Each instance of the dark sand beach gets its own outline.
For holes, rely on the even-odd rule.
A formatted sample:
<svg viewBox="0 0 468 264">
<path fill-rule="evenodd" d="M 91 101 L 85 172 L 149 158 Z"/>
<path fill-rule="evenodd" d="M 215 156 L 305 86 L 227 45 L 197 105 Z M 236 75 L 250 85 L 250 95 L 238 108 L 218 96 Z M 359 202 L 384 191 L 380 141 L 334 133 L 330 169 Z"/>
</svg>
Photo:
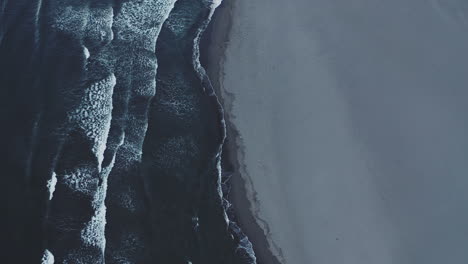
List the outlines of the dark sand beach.
<svg viewBox="0 0 468 264">
<path fill-rule="evenodd" d="M 416 0 L 412 1 L 329 0 L 259 1 L 236 0 L 228 12 L 221 8 L 215 18 L 211 36 L 211 58 L 222 58 L 206 65 L 225 108 L 230 136 L 226 150 L 228 160 L 241 177 L 233 176 L 231 199 L 244 231 L 250 236 L 260 260 L 266 263 L 276 263 L 268 259 L 269 251 L 282 263 L 293 264 L 311 263 L 412 264 L 465 263 L 468 259 L 466 251 L 468 214 L 464 208 L 468 200 L 466 192 L 468 165 L 468 123 L 466 117 L 468 101 L 466 70 L 468 66 L 468 5 L 463 1 Z"/>
<path fill-rule="evenodd" d="M 240 226 L 242 230 L 249 238 L 253 245 L 258 264 L 280 264 L 279 260 L 271 252 L 263 229 L 259 226 L 255 217 L 251 210 L 251 202 L 247 197 L 244 180 L 240 174 L 242 163 L 242 143 L 235 125 L 230 121 L 231 117 L 231 109 L 234 95 L 221 96 L 221 90 L 223 74 L 224 53 L 229 41 L 229 34 L 231 29 L 232 11 L 235 4 L 235 0 L 224 0 L 220 6 L 216 9 L 209 26 L 205 32 L 201 44 L 201 61 L 209 77 L 221 103 L 225 111 L 226 130 L 227 136 L 223 147 L 222 166 L 224 171 L 230 175 L 228 182 L 229 188 L 228 200 L 232 205 L 234 221 Z"/>
</svg>

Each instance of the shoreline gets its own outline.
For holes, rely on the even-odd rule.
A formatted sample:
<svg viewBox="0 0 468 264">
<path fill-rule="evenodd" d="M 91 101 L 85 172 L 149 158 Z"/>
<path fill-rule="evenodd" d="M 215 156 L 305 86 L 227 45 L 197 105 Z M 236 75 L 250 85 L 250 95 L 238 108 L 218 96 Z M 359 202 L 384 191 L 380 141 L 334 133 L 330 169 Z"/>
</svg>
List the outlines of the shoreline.
<svg viewBox="0 0 468 264">
<path fill-rule="evenodd" d="M 219 92 L 225 106 L 229 138 L 225 148 L 226 160 L 231 161 L 237 171 L 231 182 L 233 190 L 230 196 L 242 227 L 251 238 L 260 262 L 269 263 L 263 255 L 268 249 L 282 261 L 282 255 L 287 263 L 378 263 L 382 264 L 441 263 L 450 255 L 451 263 L 468 259 L 468 254 L 463 247 L 465 225 L 468 215 L 459 211 L 468 200 L 461 175 L 468 170 L 466 161 L 467 149 L 460 146 L 468 145 L 468 123 L 462 112 L 467 109 L 468 92 L 464 88 L 468 82 L 468 77 L 462 69 L 466 68 L 468 38 L 462 34 L 466 27 L 455 10 L 464 10 L 460 3 L 441 3 L 437 9 L 426 2 L 395 1 L 376 4 L 366 0 L 357 4 L 342 0 L 297 1 L 290 5 L 277 1 L 234 1 L 229 39 L 220 66 L 220 75 L 212 79 L 221 82 Z M 222 44 L 214 30 L 212 42 Z M 449 25 L 439 9 L 452 19 Z M 266 236 L 255 235 L 261 232 L 261 226 Z M 221 11 L 219 18 L 227 18 Z M 215 21 L 215 26 L 226 24 Z M 241 137 L 236 138 L 236 127 Z"/>
<path fill-rule="evenodd" d="M 270 251 L 270 244 L 264 231 L 257 221 L 260 220 L 251 209 L 252 205 L 256 201 L 250 201 L 247 195 L 246 183 L 241 174 L 246 172 L 245 167 L 242 163 L 244 150 L 242 140 L 236 127 L 231 121 L 233 117 L 232 112 L 233 103 L 235 99 L 233 94 L 223 90 L 223 85 L 225 53 L 229 40 L 232 22 L 232 10 L 235 4 L 233 0 L 224 0 L 216 10 L 204 34 L 200 43 L 201 58 L 200 59 L 212 84 L 216 94 L 224 110 L 224 117 L 226 124 L 226 130 L 227 136 L 222 151 L 222 164 L 223 172 L 232 172 L 231 176 L 228 181 L 229 190 L 227 196 L 228 200 L 231 204 L 234 215 L 230 215 L 231 219 L 237 223 L 241 229 L 246 235 L 252 244 L 258 264 L 279 264 L 281 263 L 274 254 Z M 265 232 L 269 233 L 268 228 Z"/>
</svg>

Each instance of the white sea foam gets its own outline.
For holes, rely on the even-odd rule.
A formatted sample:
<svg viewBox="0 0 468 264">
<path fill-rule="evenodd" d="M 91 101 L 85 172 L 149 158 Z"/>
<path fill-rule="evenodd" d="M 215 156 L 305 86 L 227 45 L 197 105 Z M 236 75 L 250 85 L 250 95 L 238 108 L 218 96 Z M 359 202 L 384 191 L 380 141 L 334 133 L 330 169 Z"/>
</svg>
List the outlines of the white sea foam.
<svg viewBox="0 0 468 264">
<path fill-rule="evenodd" d="M 212 0 L 212 3 L 211 8 L 214 9 L 218 7 L 222 2 L 224 0 Z"/>
<path fill-rule="evenodd" d="M 104 152 L 106 148 L 107 139 L 111 123 L 112 113 L 112 101 L 113 89 L 116 83 L 116 79 L 113 73 L 110 76 L 90 86 L 85 92 L 85 96 L 81 102 L 80 106 L 70 114 L 70 120 L 78 125 L 84 132 L 87 137 L 94 142 L 92 149 L 98 161 L 99 170 L 101 169 L 101 165 L 104 157 Z"/>
<path fill-rule="evenodd" d="M 113 40 L 114 36 L 112 28 L 113 22 L 113 17 L 114 15 L 112 6 L 107 6 L 100 8 L 91 8 L 89 11 L 89 21 L 86 26 L 85 33 L 88 39 L 92 39 L 94 44 L 98 44 L 105 45 L 109 43 Z"/>
<path fill-rule="evenodd" d="M 201 80 L 205 80 L 207 77 L 206 71 L 205 70 L 202 66 L 200 62 L 200 40 L 203 33 L 211 20 L 212 17 L 216 9 L 220 4 L 223 0 L 208 0 L 211 4 L 209 8 L 210 8 L 210 12 L 208 18 L 200 28 L 198 28 L 197 33 L 193 41 L 193 46 L 192 63 L 198 75 Z M 214 94 L 214 91 L 207 91 L 211 94 Z M 204 91 L 207 87 L 203 87 Z"/>
<path fill-rule="evenodd" d="M 163 1 L 155 1 L 146 0 L 142 1 L 133 1 L 125 2 L 122 6 L 121 11 L 114 21 L 116 28 L 119 29 L 115 38 L 132 42 L 135 45 L 154 52 L 156 44 L 157 37 L 160 31 L 162 24 L 167 18 L 174 5 L 175 0 Z"/>
<path fill-rule="evenodd" d="M 86 167 L 80 167 L 71 172 L 67 172 L 60 178 L 63 179 L 63 183 L 72 191 L 81 193 L 88 196 L 93 196 L 99 183 L 99 179 L 95 176 L 96 172 L 92 168 Z"/>
<path fill-rule="evenodd" d="M 96 210 L 95 214 L 82 231 L 81 233 L 81 237 L 85 245 L 97 247 L 104 251 L 106 241 L 105 237 L 106 213 L 106 207 L 104 203 Z"/>
<path fill-rule="evenodd" d="M 103 254 L 105 249 L 106 241 L 105 235 L 106 215 L 106 210 L 105 199 L 107 194 L 108 182 L 108 177 L 114 165 L 115 161 L 115 155 L 110 164 L 102 170 L 100 177 L 102 178 L 102 182 L 94 194 L 92 205 L 95 211 L 95 213 L 89 222 L 85 224 L 85 228 L 81 232 L 81 237 L 83 242 L 87 245 L 97 247 L 101 249 Z"/>
<path fill-rule="evenodd" d="M 214 9 L 218 7 L 222 2 L 224 0 L 202 0 L 204 4 L 208 6 L 209 8 Z"/>
<path fill-rule="evenodd" d="M 51 8 L 51 12 L 50 16 L 51 20 L 51 27 L 59 31 L 64 32 L 77 38 L 81 38 L 83 34 L 85 28 L 88 23 L 89 15 L 89 5 L 71 5 L 65 0 L 59 0 L 54 2 L 53 8 Z"/>
<path fill-rule="evenodd" d="M 85 56 L 86 59 L 89 59 L 90 55 L 90 53 L 88 49 L 89 48 L 87 48 L 83 46 L 83 52 Z"/>
<path fill-rule="evenodd" d="M 47 181 L 47 186 L 49 194 L 49 200 L 52 200 L 56 185 L 57 181 L 56 173 L 54 172 L 53 172 L 51 177 L 52 178 Z"/>
<path fill-rule="evenodd" d="M 44 252 L 43 256 L 41 260 L 41 264 L 54 264 L 55 261 L 54 256 L 50 251 L 46 249 Z"/>
<path fill-rule="evenodd" d="M 113 25 L 113 10 L 112 6 L 95 7 L 91 8 L 86 4 L 70 4 L 69 1 L 63 0 L 54 1 L 53 7 L 51 9 L 51 27 L 56 30 L 67 34 L 81 40 L 86 37 L 86 39 L 91 40 L 92 44 L 97 45 L 104 45 L 109 43 L 113 38 L 112 23 Z"/>
<path fill-rule="evenodd" d="M 221 202 L 223 199 L 223 194 L 221 182 L 222 182 L 221 177 L 222 177 L 221 158 L 220 159 L 221 154 L 221 150 L 220 150 L 217 156 L 218 159 L 216 167 L 217 171 L 217 178 L 218 176 L 217 185 L 217 191 Z M 228 226 L 230 221 L 225 210 L 223 212 L 224 219 L 227 225 L 228 223 Z"/>
</svg>

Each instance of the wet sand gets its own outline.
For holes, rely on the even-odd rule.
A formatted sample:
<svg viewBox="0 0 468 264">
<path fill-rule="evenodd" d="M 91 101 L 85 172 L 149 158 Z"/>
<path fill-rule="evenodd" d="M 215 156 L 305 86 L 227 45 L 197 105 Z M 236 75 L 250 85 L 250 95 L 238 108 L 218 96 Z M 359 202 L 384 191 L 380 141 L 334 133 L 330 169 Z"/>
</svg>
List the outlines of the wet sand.
<svg viewBox="0 0 468 264">
<path fill-rule="evenodd" d="M 465 246 L 468 242 L 467 181 L 468 163 L 468 120 L 465 116 L 468 109 L 468 22 L 468 5 L 461 1 L 414 0 L 408 1 L 332 0 L 256 1 L 236 0 L 231 10 L 232 22 L 228 43 L 218 42 L 220 52 L 226 48 L 220 67 L 219 95 L 223 100 L 229 123 L 231 157 L 242 177 L 233 179 L 233 202 L 242 226 L 253 242 L 258 254 L 266 254 L 265 238 L 256 226 L 261 227 L 272 252 L 282 264 L 320 263 L 398 263 L 403 264 L 426 263 L 465 263 L 468 259 Z M 247 203 L 243 197 L 250 201 L 250 212 L 245 211 Z"/>
<path fill-rule="evenodd" d="M 223 149 L 222 166 L 224 171 L 230 174 L 228 199 L 231 203 L 234 214 L 230 216 L 231 220 L 235 221 L 248 236 L 253 245 L 258 264 L 279 264 L 278 259 L 271 252 L 263 229 L 259 226 L 255 217 L 251 210 L 251 202 L 247 197 L 244 180 L 240 174 L 242 150 L 242 146 L 239 140 L 239 134 L 236 128 L 231 121 L 231 111 L 233 100 L 233 96 L 221 92 L 223 79 L 223 73 L 224 55 L 229 39 L 229 34 L 231 29 L 232 11 L 235 1 L 231 0 L 225 0 L 217 9 L 208 28 L 205 32 L 201 45 L 201 61 L 209 76 L 213 86 L 225 111 L 225 116 L 227 137 Z"/>
</svg>

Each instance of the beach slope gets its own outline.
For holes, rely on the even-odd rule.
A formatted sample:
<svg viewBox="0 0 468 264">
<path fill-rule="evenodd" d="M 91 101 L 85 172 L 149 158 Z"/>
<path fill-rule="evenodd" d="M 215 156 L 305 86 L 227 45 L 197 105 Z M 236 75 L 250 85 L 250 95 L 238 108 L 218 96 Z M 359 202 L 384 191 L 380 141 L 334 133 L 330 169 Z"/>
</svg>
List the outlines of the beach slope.
<svg viewBox="0 0 468 264">
<path fill-rule="evenodd" d="M 468 158 L 468 89 L 468 5 L 461 0 L 443 1 L 433 0 L 395 1 L 347 0 L 260 0 L 254 1 L 236 0 L 232 12 L 233 22 L 224 58 L 221 93 L 229 119 L 239 133 L 235 139 L 241 174 L 251 206 L 250 210 L 268 238 L 270 250 L 282 263 L 295 264 L 357 263 L 362 264 L 466 263 L 468 235 L 467 186 Z"/>
</svg>

